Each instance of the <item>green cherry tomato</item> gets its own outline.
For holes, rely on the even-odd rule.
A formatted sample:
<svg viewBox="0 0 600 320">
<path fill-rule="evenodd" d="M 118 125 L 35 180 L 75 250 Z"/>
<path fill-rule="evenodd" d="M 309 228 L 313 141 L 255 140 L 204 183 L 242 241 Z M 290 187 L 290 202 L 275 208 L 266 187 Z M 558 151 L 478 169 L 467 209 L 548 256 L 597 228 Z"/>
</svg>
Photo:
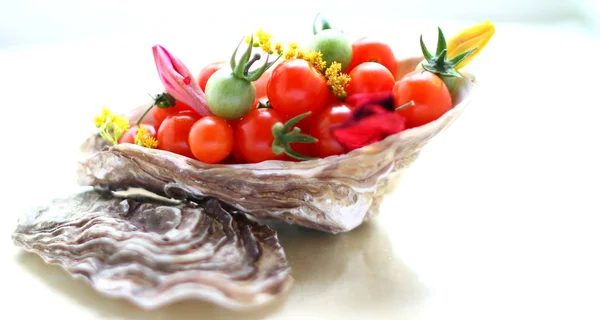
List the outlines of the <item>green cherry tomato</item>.
<svg viewBox="0 0 600 320">
<path fill-rule="evenodd" d="M 333 29 L 328 29 L 321 31 L 312 37 L 307 47 L 309 51 L 317 51 L 323 53 L 323 58 L 327 63 L 328 67 L 334 60 L 342 65 L 342 71 L 345 71 L 348 67 L 352 58 L 352 45 L 341 32 Z"/>
<path fill-rule="evenodd" d="M 206 87 L 206 97 L 209 109 L 218 117 L 228 120 L 233 120 L 241 118 L 251 110 L 255 102 L 256 96 L 255 87 L 253 83 L 244 79 L 234 76 L 230 70 L 226 69 L 220 69 L 214 73 L 207 82 Z"/>
</svg>

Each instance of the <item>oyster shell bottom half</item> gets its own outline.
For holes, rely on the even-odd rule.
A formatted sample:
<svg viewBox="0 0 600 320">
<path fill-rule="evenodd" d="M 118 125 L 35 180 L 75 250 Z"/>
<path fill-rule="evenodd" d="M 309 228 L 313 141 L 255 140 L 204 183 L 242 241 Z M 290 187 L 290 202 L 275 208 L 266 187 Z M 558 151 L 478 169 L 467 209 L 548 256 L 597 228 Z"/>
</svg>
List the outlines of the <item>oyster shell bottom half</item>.
<svg viewBox="0 0 600 320">
<path fill-rule="evenodd" d="M 454 105 L 452 109 L 433 122 L 392 135 L 381 141 L 342 155 L 302 162 L 268 161 L 256 164 L 222 165 L 210 165 L 166 151 L 144 148 L 129 144 L 116 145 L 103 150 L 89 148 L 101 145 L 93 136 L 86 143 L 88 155 L 78 165 L 78 184 L 108 190 L 125 190 L 131 187 L 139 187 L 163 196 L 194 201 L 211 197 L 256 217 L 266 219 L 279 219 L 290 223 L 331 233 L 347 232 L 378 213 L 381 200 L 394 189 L 402 174 L 416 158 L 422 148 L 435 136 L 454 122 L 470 102 L 475 80 L 471 74 L 465 73 L 453 97 Z M 398 61 L 398 79 L 414 69 L 423 58 L 419 57 Z"/>
<path fill-rule="evenodd" d="M 59 265 L 73 276 L 87 281 L 94 289 L 107 296 L 126 299 L 145 309 L 153 309 L 182 300 L 203 300 L 229 309 L 246 310 L 271 302 L 288 290 L 293 282 L 284 252 L 274 231 L 249 220 L 241 213 L 224 210 L 216 199 L 210 199 L 194 207 L 137 195 L 122 197 L 95 191 L 87 191 L 56 199 L 45 205 L 37 207 L 19 217 L 19 223 L 12 236 L 15 244 L 42 257 L 45 262 Z"/>
</svg>

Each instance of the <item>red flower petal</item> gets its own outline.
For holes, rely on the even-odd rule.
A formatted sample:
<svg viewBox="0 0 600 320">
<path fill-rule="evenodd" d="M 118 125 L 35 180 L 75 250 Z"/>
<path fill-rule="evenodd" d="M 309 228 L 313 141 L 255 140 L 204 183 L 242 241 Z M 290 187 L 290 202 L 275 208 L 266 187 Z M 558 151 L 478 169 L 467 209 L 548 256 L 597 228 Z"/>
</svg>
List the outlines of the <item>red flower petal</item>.
<svg viewBox="0 0 600 320">
<path fill-rule="evenodd" d="M 341 145 L 349 151 L 363 147 L 382 140 L 388 136 L 402 131 L 407 129 L 406 122 L 406 118 L 399 113 L 395 112 L 393 96 L 390 92 L 384 93 L 355 95 L 347 99 L 352 102 L 356 103 L 349 120 L 339 125 L 332 128 L 332 134 Z"/>
</svg>

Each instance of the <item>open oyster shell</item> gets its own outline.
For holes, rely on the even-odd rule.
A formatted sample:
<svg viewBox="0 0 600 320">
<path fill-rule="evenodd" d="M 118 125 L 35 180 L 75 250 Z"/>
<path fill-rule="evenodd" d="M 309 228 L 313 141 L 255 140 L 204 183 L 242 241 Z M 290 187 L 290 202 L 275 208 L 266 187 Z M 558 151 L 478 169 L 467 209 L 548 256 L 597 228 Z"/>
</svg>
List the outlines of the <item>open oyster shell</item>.
<svg viewBox="0 0 600 320">
<path fill-rule="evenodd" d="M 420 151 L 430 139 L 452 124 L 463 111 L 470 101 L 471 93 L 475 84 L 472 75 L 464 74 L 458 90 L 454 95 L 455 106 L 439 119 L 423 126 L 407 130 L 388 137 L 384 140 L 343 155 L 302 162 L 268 161 L 256 164 L 228 165 L 210 165 L 168 152 L 144 148 L 129 144 L 117 145 L 102 151 L 87 149 L 92 155 L 79 163 L 78 174 L 80 184 L 108 190 L 122 190 L 132 187 L 140 187 L 164 196 L 180 199 L 201 200 L 207 197 L 212 197 L 259 218 L 279 219 L 291 223 L 332 233 L 337 233 L 351 230 L 378 213 L 378 208 L 384 196 L 393 190 L 402 173 L 416 158 Z M 398 78 L 415 69 L 421 58 L 413 58 L 399 61 Z M 88 142 L 87 146 L 95 146 L 95 142 Z"/>
<path fill-rule="evenodd" d="M 292 282 L 284 252 L 274 231 L 249 220 L 243 214 L 224 210 L 216 200 L 209 200 L 192 207 L 139 196 L 123 198 L 93 191 L 89 191 L 58 199 L 45 206 L 39 207 L 20 217 L 18 226 L 12 236 L 15 244 L 39 255 L 47 262 L 60 265 L 73 276 L 85 279 L 98 291 L 108 296 L 125 298 L 146 309 L 152 309 L 184 299 L 201 299 L 230 309 L 244 309 L 267 303 L 286 291 Z"/>
</svg>

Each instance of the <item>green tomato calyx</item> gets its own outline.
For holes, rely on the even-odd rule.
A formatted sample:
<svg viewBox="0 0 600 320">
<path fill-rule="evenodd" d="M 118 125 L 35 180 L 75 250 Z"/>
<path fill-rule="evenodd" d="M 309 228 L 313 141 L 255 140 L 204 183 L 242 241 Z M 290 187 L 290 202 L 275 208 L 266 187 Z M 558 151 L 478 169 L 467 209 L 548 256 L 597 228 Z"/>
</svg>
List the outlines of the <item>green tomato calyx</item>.
<svg viewBox="0 0 600 320">
<path fill-rule="evenodd" d="M 140 126 L 140 124 L 151 109 L 155 106 L 162 109 L 173 107 L 175 106 L 176 102 L 175 98 L 173 97 L 169 94 L 165 92 L 164 93 L 158 94 L 154 97 L 150 95 L 153 100 L 154 100 L 153 104 L 148 107 L 136 122 L 136 125 Z"/>
<path fill-rule="evenodd" d="M 269 61 L 270 55 L 267 56 L 263 65 L 256 69 L 251 71 L 250 69 L 254 63 L 262 58 L 261 54 L 257 53 L 252 54 L 253 48 L 255 47 L 254 42 L 254 36 L 251 35 L 247 48 L 242 55 L 239 60 L 236 60 L 239 47 L 240 47 L 241 43 L 235 49 L 231 57 L 230 62 L 232 73 L 235 77 L 251 82 L 258 80 L 272 65 L 276 63 L 280 56 L 279 56 L 273 61 Z"/>
<path fill-rule="evenodd" d="M 425 45 L 423 40 L 423 36 L 420 37 L 420 44 L 422 52 L 426 61 L 422 63 L 422 68 L 445 78 L 446 77 L 450 77 L 461 78 L 462 76 L 455 69 L 455 67 L 477 49 L 477 47 L 471 49 L 458 55 L 452 59 L 448 59 L 447 54 L 447 46 L 445 38 L 441 29 L 438 26 L 438 41 L 435 55 L 432 55 Z"/>
<path fill-rule="evenodd" d="M 302 134 L 300 128 L 294 126 L 303 119 L 311 114 L 310 111 L 294 117 L 283 124 L 279 122 L 272 126 L 272 132 L 274 139 L 272 146 L 272 150 L 275 155 L 280 155 L 284 153 L 293 158 L 299 160 L 311 160 L 318 159 L 297 152 L 291 148 L 290 143 L 315 143 L 319 140 L 309 135 Z"/>
</svg>

